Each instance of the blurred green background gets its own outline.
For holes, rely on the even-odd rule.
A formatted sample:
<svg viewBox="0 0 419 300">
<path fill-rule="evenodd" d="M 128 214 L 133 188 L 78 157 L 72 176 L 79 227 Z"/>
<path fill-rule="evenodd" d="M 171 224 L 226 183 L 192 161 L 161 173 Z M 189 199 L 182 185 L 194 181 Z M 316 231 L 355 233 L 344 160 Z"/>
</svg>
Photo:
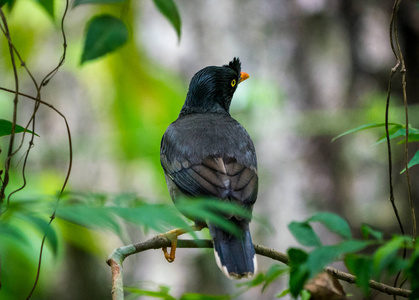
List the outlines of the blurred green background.
<svg viewBox="0 0 419 300">
<path fill-rule="evenodd" d="M 149 203 L 171 203 L 159 160 L 160 139 L 168 125 L 176 119 L 185 98 L 190 78 L 204 66 L 227 64 L 234 56 L 241 57 L 242 69 L 251 76 L 236 92 L 231 109 L 232 116 L 242 123 L 254 140 L 258 156 L 260 184 L 255 213 L 272 224 L 274 232 L 267 230 L 262 222 L 252 222 L 251 229 L 254 242 L 284 252 L 296 242 L 288 231 L 287 224 L 294 220 L 302 220 L 317 211 L 334 211 L 349 221 L 356 235 L 360 224 L 367 223 L 388 233 L 398 233 L 398 226 L 388 199 L 387 150 L 384 144 L 373 145 L 384 133 L 383 128 L 366 131 L 330 142 L 332 138 L 345 131 L 370 122 L 384 122 L 385 103 L 389 73 L 395 62 L 389 43 L 388 30 L 392 1 L 272 0 L 250 1 L 196 1 L 176 0 L 182 21 L 182 33 L 179 41 L 175 31 L 150 0 L 141 0 L 109 5 L 82 5 L 69 10 L 65 25 L 68 46 L 65 64 L 42 92 L 42 98 L 68 117 L 73 143 L 73 167 L 67 190 L 75 193 L 62 199 L 60 206 L 82 194 L 82 202 L 97 206 L 120 204 L 128 207 L 140 199 Z M 111 274 L 105 260 L 115 247 L 143 240 L 158 233 L 120 221 L 120 235 L 110 231 L 108 225 L 92 230 L 57 218 L 52 224 L 57 240 L 56 254 L 49 239 L 44 250 L 39 284 L 32 299 L 110 299 Z M 20 205 L 46 222 L 53 211 L 56 196 L 64 180 L 68 163 L 68 140 L 63 120 L 49 108 L 41 106 L 37 116 L 37 133 L 27 166 L 27 187 L 10 198 L 11 205 Z M 150 251 L 128 258 L 125 264 L 125 284 L 153 289 L 160 284 L 169 286 L 175 295 L 190 292 L 225 294 L 236 290 L 235 283 L 220 276 L 211 250 L 181 249 L 174 264 L 167 264 L 160 251 Z M 55 1 L 56 19 L 52 19 L 35 0 L 17 0 L 11 12 L 6 12 L 13 43 L 38 81 L 56 66 L 62 53 L 62 42 L 59 21 L 64 8 L 64 1 Z M 21 209 L 7 221 L 19 230 L 11 235 L 1 234 L 1 299 L 26 299 L 35 279 L 44 222 L 26 218 Z M 108 13 L 120 17 L 129 28 L 129 42 L 114 53 L 80 65 L 86 23 L 97 13 Z M 399 19 L 399 31 L 408 71 L 407 83 L 411 126 L 418 128 L 419 50 L 419 2 L 411 0 L 402 3 Z M 398 174 L 403 168 L 403 146 L 393 143 L 393 154 L 396 200 L 408 234 L 411 228 L 404 176 Z M 0 47 L 0 86 L 14 88 L 13 76 L 6 39 L 2 37 Z M 390 113 L 390 122 L 405 123 L 398 73 L 393 85 Z M 261 295 L 259 290 L 250 290 L 239 299 L 271 299 L 286 287 L 285 281 L 272 286 Z M 21 186 L 21 153 L 14 158 L 8 193 Z M 13 95 L 0 92 L 0 118 L 11 120 Z M 18 124 L 25 125 L 32 113 L 33 102 L 20 97 Z M 19 68 L 21 91 L 33 95 L 36 90 L 23 68 Z M 412 167 L 413 199 L 418 199 L 419 167 Z M 2 166 L 6 160 L 8 137 L 1 137 L 0 141 Z M 273 262 L 261 256 L 259 260 L 260 270 L 266 271 Z M 324 231 L 324 241 L 331 243 L 337 238 Z M 419 147 L 411 143 L 411 156 Z M 374 299 L 391 299 L 385 295 L 379 295 Z M 346 285 L 347 292 L 354 288 Z"/>
</svg>

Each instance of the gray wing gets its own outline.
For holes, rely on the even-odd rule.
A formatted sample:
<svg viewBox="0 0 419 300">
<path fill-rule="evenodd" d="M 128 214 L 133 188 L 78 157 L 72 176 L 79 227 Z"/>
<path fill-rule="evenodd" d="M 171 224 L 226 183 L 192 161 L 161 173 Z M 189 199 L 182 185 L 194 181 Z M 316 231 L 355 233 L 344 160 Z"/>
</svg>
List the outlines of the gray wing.
<svg viewBox="0 0 419 300">
<path fill-rule="evenodd" d="M 199 163 L 192 164 L 189 160 L 185 158 L 178 160 L 169 160 L 166 155 L 161 154 L 161 162 L 165 172 L 170 192 L 173 199 L 182 194 L 189 196 L 204 196 L 222 199 L 230 199 L 243 205 L 251 207 L 256 200 L 258 187 L 258 182 L 257 169 L 250 167 L 246 167 L 239 163 L 232 157 L 206 157 Z M 171 182 L 176 185 L 176 187 L 170 186 Z M 176 190 L 177 186 L 181 193 Z"/>
</svg>

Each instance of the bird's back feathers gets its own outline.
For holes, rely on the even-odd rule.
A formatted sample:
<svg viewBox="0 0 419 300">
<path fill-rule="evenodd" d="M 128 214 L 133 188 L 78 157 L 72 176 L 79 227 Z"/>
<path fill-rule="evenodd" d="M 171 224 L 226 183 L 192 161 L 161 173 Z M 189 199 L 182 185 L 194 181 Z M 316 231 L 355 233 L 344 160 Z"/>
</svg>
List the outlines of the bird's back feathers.
<svg viewBox="0 0 419 300">
<path fill-rule="evenodd" d="M 251 208 L 256 199 L 258 182 L 257 171 L 257 164 L 254 146 L 249 136 L 245 130 L 239 123 L 229 116 L 217 114 L 197 114 L 182 117 L 170 125 L 162 139 L 161 156 L 161 162 L 165 172 L 181 191 L 188 196 L 206 196 L 223 199 L 229 198 Z"/>
</svg>

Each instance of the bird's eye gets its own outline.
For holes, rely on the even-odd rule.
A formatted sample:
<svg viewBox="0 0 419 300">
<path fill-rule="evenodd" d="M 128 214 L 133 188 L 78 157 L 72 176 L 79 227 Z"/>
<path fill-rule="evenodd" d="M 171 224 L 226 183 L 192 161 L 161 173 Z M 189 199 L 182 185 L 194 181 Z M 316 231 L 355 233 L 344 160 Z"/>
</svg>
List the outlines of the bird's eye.
<svg viewBox="0 0 419 300">
<path fill-rule="evenodd" d="M 236 79 L 233 79 L 231 82 L 231 86 L 234 87 L 236 84 Z"/>
</svg>

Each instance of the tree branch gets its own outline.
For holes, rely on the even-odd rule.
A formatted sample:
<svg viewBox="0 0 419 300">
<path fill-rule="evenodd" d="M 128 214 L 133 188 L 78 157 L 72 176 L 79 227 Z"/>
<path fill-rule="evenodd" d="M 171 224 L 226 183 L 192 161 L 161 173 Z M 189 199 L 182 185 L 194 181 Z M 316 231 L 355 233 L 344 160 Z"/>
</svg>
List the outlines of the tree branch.
<svg viewBox="0 0 419 300">
<path fill-rule="evenodd" d="M 171 241 L 162 235 L 158 235 L 143 242 L 133 244 L 115 249 L 107 260 L 107 264 L 111 267 L 112 273 L 112 300 L 120 300 L 124 299 L 123 282 L 123 262 L 128 256 L 145 251 L 153 249 L 158 249 L 171 246 Z M 408 298 L 411 293 L 410 290 L 393 287 L 377 281 L 370 280 L 369 284 L 370 288 L 387 294 L 400 296 Z M 287 255 L 270 248 L 260 245 L 254 245 L 256 254 L 270 258 L 288 265 L 289 259 Z M 178 239 L 177 248 L 213 248 L 213 244 L 211 240 L 203 240 L 199 239 L 195 240 L 186 240 Z M 337 279 L 345 281 L 352 284 L 356 282 L 356 277 L 353 275 L 328 266 L 325 270 Z"/>
</svg>

